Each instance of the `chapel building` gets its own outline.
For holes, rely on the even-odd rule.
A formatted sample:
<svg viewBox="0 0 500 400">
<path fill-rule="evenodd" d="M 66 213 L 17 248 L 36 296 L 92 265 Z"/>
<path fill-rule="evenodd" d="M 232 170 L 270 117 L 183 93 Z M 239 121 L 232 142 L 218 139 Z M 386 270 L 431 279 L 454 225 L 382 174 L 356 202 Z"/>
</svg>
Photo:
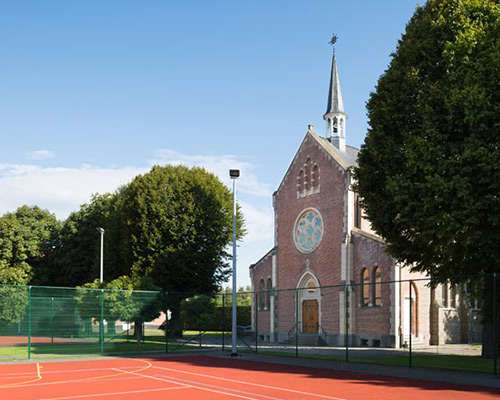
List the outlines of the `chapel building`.
<svg viewBox="0 0 500 400">
<path fill-rule="evenodd" d="M 407 345 L 411 334 L 412 343 L 425 345 L 476 342 L 480 341 L 476 313 L 472 313 L 461 288 L 442 285 L 431 291 L 426 275 L 411 273 L 386 253 L 384 240 L 373 231 L 360 206 L 360 200 L 353 187 L 353 169 L 357 164 L 358 149 L 347 145 L 347 115 L 344 109 L 335 51 L 333 55 L 326 113 L 323 117 L 326 123 L 326 136 L 319 136 L 310 126 L 281 183 L 273 195 L 274 219 L 274 247 L 250 268 L 251 281 L 258 300 L 253 302 L 252 323 L 259 340 L 276 343 L 290 341 L 298 334 L 304 343 L 343 346 L 348 341 L 350 346 L 399 347 Z"/>
</svg>

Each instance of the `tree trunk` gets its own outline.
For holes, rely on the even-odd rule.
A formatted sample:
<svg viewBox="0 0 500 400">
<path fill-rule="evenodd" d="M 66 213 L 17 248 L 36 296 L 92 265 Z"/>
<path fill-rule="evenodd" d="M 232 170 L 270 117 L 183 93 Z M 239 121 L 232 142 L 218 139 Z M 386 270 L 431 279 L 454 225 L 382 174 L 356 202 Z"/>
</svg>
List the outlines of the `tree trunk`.
<svg viewBox="0 0 500 400">
<path fill-rule="evenodd" d="M 482 358 L 494 358 L 496 353 L 498 357 L 498 348 L 500 341 L 500 331 L 498 321 L 499 319 L 500 309 L 497 301 L 499 288 L 500 276 L 495 278 L 493 274 L 485 275 L 484 281 L 482 314 L 483 320 L 482 345 Z M 496 290 L 496 300 L 494 296 Z M 496 330 L 496 341 L 495 338 L 495 332 Z M 498 328 L 495 330 L 495 326 Z"/>
<path fill-rule="evenodd" d="M 183 327 L 183 323 L 180 314 L 180 306 L 181 302 L 185 295 L 169 295 L 169 301 L 168 306 L 171 313 L 171 318 L 168 325 L 169 331 L 169 337 L 182 337 Z"/>
<path fill-rule="evenodd" d="M 144 332 L 143 331 L 143 325 L 142 321 L 138 320 L 134 321 L 134 334 L 135 336 L 138 349 L 139 353 L 141 350 L 141 344 L 143 337 Z"/>
</svg>

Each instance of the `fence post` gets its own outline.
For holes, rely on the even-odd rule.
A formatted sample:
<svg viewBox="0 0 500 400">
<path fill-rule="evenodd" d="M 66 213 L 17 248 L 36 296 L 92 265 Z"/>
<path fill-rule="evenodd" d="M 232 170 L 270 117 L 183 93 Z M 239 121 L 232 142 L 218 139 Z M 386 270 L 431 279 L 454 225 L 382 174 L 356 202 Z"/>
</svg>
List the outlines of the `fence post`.
<svg viewBox="0 0 500 400">
<path fill-rule="evenodd" d="M 345 353 L 347 363 L 349 360 L 349 289 L 347 285 L 345 287 L 345 335 L 345 339 L 346 355 Z"/>
<path fill-rule="evenodd" d="M 299 331 L 299 324 L 298 320 L 299 310 L 299 295 L 298 288 L 295 292 L 296 309 L 295 318 L 295 356 L 298 357 L 298 349 Z"/>
<path fill-rule="evenodd" d="M 409 333 L 409 366 L 411 369 L 412 365 L 412 314 L 413 303 L 412 294 L 412 281 L 409 281 Z"/>
<path fill-rule="evenodd" d="M 51 344 L 53 347 L 54 343 L 54 329 L 53 325 L 54 315 L 54 297 L 51 297 Z"/>
<path fill-rule="evenodd" d="M 498 371 L 498 354 L 497 331 L 497 278 L 497 274 L 495 271 L 493 274 L 493 330 L 493 334 L 494 356 L 494 374 L 496 375 Z"/>
<path fill-rule="evenodd" d="M 225 339 L 226 321 L 225 300 L 225 293 L 222 293 L 222 351 L 225 351 Z"/>
<path fill-rule="evenodd" d="M 100 344 L 101 342 L 100 351 L 102 357 L 104 354 L 104 305 L 104 289 L 101 289 L 101 311 L 100 330 Z"/>
<path fill-rule="evenodd" d="M 28 359 L 31 359 L 31 305 L 32 307 L 31 300 L 32 300 L 31 295 L 31 286 L 28 286 Z"/>
<path fill-rule="evenodd" d="M 165 350 L 168 355 L 169 349 L 169 342 L 168 344 L 169 336 L 168 331 L 169 325 L 168 327 L 169 322 L 169 318 L 168 299 L 168 293 L 167 291 L 163 292 L 165 293 Z"/>
<path fill-rule="evenodd" d="M 258 351 L 258 316 L 259 318 L 258 309 L 258 304 L 255 304 L 255 353 L 259 352 Z"/>
</svg>

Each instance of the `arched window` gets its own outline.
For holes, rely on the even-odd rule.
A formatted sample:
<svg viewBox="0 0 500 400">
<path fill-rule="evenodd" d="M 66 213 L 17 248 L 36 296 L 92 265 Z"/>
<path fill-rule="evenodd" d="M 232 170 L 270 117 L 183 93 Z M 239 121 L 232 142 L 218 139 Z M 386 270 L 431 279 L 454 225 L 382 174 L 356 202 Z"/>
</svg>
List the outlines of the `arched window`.
<svg viewBox="0 0 500 400">
<path fill-rule="evenodd" d="M 370 297 L 369 293 L 370 289 L 370 278 L 369 274 L 368 269 L 364 268 L 362 272 L 361 293 L 361 300 L 362 306 L 367 306 L 369 305 Z"/>
<path fill-rule="evenodd" d="M 311 178 L 310 173 L 311 175 L 310 166 L 310 162 L 311 164 L 310 158 L 307 158 L 305 166 L 304 181 L 304 187 L 306 192 L 310 189 L 311 185 Z"/>
<path fill-rule="evenodd" d="M 267 283 L 266 301 L 266 306 L 270 309 L 271 301 L 272 281 L 271 280 L 269 277 Z"/>
<path fill-rule="evenodd" d="M 261 279 L 259 287 L 259 307 L 261 310 L 264 309 L 265 305 L 265 284 L 263 279 Z"/>
<path fill-rule="evenodd" d="M 355 201 L 354 212 L 355 212 L 354 219 L 354 226 L 357 228 L 361 228 L 361 220 L 362 212 L 361 208 L 359 195 L 356 192 L 354 203 Z"/>
<path fill-rule="evenodd" d="M 373 302 L 374 306 L 379 306 L 382 304 L 381 301 L 381 296 L 382 290 L 381 283 L 382 282 L 381 275 L 381 270 L 377 265 L 374 269 L 373 274 L 374 289 L 373 294 L 374 295 Z"/>
<path fill-rule="evenodd" d="M 412 295 L 411 298 L 411 334 L 417 336 L 418 336 L 419 332 L 419 319 L 418 296 L 418 292 L 417 287 L 414 282 L 410 282 Z"/>
<path fill-rule="evenodd" d="M 314 165 L 312 172 L 312 185 L 315 190 L 318 189 L 319 185 L 319 169 L 318 165 Z"/>
<path fill-rule="evenodd" d="M 456 298 L 457 296 L 457 286 L 455 285 L 453 285 L 450 287 L 449 300 L 450 305 L 449 303 L 450 308 L 456 308 L 457 306 Z"/>
<path fill-rule="evenodd" d="M 442 290 L 442 305 L 444 308 L 448 308 L 449 307 L 448 296 L 448 285 L 445 283 L 444 282 L 441 286 Z"/>
<path fill-rule="evenodd" d="M 338 131 L 338 120 L 335 116 L 332 120 L 332 131 L 333 133 L 337 133 Z"/>
<path fill-rule="evenodd" d="M 304 171 L 301 169 L 299 173 L 297 187 L 297 189 L 301 195 L 302 191 L 303 193 L 304 187 Z"/>
</svg>

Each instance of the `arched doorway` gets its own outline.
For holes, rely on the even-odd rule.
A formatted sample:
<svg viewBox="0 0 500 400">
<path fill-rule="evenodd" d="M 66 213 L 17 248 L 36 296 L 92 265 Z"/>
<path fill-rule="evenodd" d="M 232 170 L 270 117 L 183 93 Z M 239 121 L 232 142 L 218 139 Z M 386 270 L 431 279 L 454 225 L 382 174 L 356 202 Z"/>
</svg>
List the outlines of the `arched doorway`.
<svg viewBox="0 0 500 400">
<path fill-rule="evenodd" d="M 320 329 L 321 305 L 321 296 L 318 279 L 308 271 L 301 278 L 297 287 L 298 293 L 297 292 L 299 304 L 298 310 L 299 314 L 298 319 L 300 332 L 306 334 L 318 334 Z"/>
</svg>

